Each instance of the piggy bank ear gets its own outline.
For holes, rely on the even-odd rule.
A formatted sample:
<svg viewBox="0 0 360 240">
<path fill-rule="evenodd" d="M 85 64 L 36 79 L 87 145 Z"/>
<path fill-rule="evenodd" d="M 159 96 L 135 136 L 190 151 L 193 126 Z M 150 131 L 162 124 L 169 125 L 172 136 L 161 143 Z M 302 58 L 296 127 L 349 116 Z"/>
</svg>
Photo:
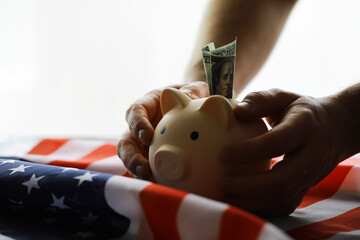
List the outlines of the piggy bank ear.
<svg viewBox="0 0 360 240">
<path fill-rule="evenodd" d="M 222 127 L 226 129 L 230 128 L 233 121 L 234 116 L 231 104 L 225 97 L 218 95 L 213 95 L 215 96 L 208 97 L 198 110 L 206 114 L 211 118 L 218 122 L 218 124 Z"/>
<path fill-rule="evenodd" d="M 160 99 L 160 103 L 163 116 L 164 115 L 173 108 L 176 107 L 185 107 L 191 100 L 191 98 L 182 92 L 176 89 L 172 88 L 167 88 L 162 91 Z"/>
</svg>

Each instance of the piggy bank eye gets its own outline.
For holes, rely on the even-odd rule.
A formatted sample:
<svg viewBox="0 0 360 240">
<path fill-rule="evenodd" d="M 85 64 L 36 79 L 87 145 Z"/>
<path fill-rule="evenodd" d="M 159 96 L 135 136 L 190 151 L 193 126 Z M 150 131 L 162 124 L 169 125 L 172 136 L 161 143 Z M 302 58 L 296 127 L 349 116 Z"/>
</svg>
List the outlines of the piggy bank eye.
<svg viewBox="0 0 360 240">
<path fill-rule="evenodd" d="M 160 131 L 160 134 L 164 134 L 166 129 L 166 126 L 163 126 Z"/>
<path fill-rule="evenodd" d="M 200 134 L 196 131 L 193 131 L 190 136 L 191 139 L 194 140 L 198 139 L 199 135 Z"/>
</svg>

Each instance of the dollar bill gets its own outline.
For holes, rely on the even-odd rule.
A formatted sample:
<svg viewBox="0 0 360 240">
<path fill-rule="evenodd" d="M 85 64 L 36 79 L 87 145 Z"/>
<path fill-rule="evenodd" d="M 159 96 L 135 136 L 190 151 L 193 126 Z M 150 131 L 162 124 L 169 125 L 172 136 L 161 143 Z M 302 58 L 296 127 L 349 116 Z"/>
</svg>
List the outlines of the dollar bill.
<svg viewBox="0 0 360 240">
<path fill-rule="evenodd" d="M 233 82 L 235 71 L 236 49 L 236 38 L 234 41 L 221 47 L 216 48 L 214 43 L 212 42 L 206 45 L 202 49 L 202 57 L 205 71 L 210 93 L 210 95 L 222 95 L 228 98 L 235 98 L 236 96 L 235 92 L 233 88 Z"/>
</svg>

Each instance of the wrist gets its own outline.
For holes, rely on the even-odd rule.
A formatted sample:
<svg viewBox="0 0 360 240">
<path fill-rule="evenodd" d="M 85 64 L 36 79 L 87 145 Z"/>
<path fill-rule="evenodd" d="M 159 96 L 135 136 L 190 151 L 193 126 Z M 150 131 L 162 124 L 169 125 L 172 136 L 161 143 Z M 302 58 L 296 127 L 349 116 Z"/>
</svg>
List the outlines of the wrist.
<svg viewBox="0 0 360 240">
<path fill-rule="evenodd" d="M 350 132 L 349 138 L 351 139 L 351 143 L 353 147 L 353 154 L 360 152 L 360 110 L 359 106 L 360 100 L 360 83 L 359 83 L 347 88 L 335 95 L 336 100 L 341 104 L 342 104 L 344 108 L 348 113 L 350 119 L 348 121 Z"/>
<path fill-rule="evenodd" d="M 338 93 L 322 99 L 321 101 L 324 103 L 325 108 L 329 115 L 333 138 L 335 139 L 336 143 L 335 149 L 340 146 L 338 150 L 341 154 L 340 153 L 341 160 L 343 160 L 359 152 L 360 152 L 360 109 L 356 106 L 360 99 L 355 99 L 360 97 L 359 93 L 358 96 L 349 94 L 346 89 L 343 91 Z"/>
</svg>

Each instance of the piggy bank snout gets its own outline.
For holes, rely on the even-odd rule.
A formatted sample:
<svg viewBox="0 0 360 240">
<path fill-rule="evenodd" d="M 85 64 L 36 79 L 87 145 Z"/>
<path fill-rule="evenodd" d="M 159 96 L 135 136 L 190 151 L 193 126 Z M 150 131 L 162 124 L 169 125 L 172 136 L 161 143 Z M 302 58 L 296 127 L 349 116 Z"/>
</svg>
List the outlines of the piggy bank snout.
<svg viewBox="0 0 360 240">
<path fill-rule="evenodd" d="M 168 180 L 173 181 L 177 181 L 185 178 L 187 174 L 188 170 L 188 157 L 184 150 L 174 146 L 168 145 L 164 145 L 157 150 L 154 155 L 153 167 L 155 171 L 159 178 Z"/>
</svg>

